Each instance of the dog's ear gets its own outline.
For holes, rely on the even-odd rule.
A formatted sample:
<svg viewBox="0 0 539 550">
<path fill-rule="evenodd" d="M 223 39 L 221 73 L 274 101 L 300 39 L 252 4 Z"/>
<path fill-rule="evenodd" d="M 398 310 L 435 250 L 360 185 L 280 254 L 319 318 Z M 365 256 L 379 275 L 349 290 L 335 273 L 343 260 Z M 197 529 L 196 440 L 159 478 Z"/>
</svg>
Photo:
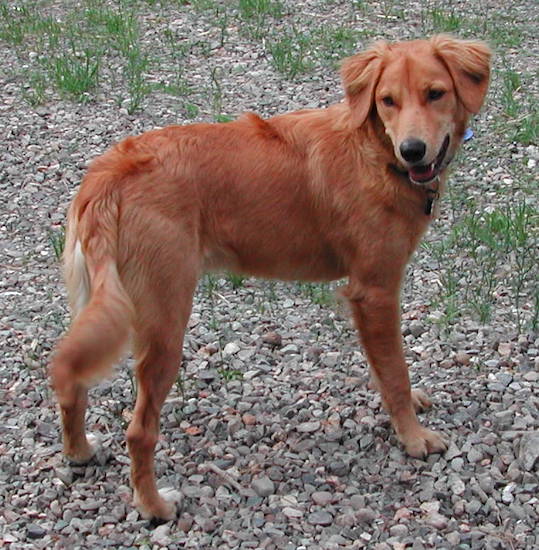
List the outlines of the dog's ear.
<svg viewBox="0 0 539 550">
<path fill-rule="evenodd" d="M 432 37 L 431 43 L 437 56 L 444 62 L 448 69 L 454 82 L 458 96 L 466 109 L 472 113 L 477 113 L 482 105 L 489 85 L 491 50 L 485 43 L 478 41 L 459 40 L 442 34 Z"/>
<path fill-rule="evenodd" d="M 381 41 L 376 43 L 368 50 L 344 59 L 341 65 L 341 76 L 346 96 L 350 111 L 350 123 L 353 128 L 358 128 L 364 123 L 370 112 L 374 102 L 374 92 L 381 73 L 383 54 L 388 45 L 385 42 Z"/>
</svg>

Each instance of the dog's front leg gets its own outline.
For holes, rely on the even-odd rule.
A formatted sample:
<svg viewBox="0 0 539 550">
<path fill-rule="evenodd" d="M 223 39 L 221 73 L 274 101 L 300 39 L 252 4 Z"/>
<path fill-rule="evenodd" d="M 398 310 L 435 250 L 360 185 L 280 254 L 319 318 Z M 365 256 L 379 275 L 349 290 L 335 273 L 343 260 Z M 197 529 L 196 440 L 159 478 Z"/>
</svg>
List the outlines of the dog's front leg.
<svg viewBox="0 0 539 550">
<path fill-rule="evenodd" d="M 385 407 L 389 413 L 398 437 L 404 446 L 407 453 L 415 457 L 425 457 L 428 453 L 443 452 L 446 448 L 446 443 L 440 435 L 421 426 L 416 416 L 415 410 L 425 398 L 422 394 L 412 394 L 407 367 L 404 356 L 400 327 L 399 291 L 375 286 L 369 288 L 362 287 L 361 292 L 349 292 L 348 296 L 356 323 L 369 361 L 375 383 L 381 394 Z"/>
</svg>

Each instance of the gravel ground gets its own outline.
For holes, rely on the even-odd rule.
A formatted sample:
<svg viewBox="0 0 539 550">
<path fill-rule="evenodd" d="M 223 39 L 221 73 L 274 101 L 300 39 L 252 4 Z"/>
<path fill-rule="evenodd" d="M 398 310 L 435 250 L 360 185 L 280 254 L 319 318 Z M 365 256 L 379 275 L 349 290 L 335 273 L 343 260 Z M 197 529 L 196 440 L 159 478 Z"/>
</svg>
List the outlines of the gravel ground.
<svg viewBox="0 0 539 550">
<path fill-rule="evenodd" d="M 0 468 L 0 545 L 9 548 L 133 548 L 306 549 L 371 548 L 379 550 L 438 548 L 491 548 L 530 549 L 539 547 L 539 335 L 516 325 L 511 303 L 500 297 L 488 324 L 464 315 L 452 324 L 440 324 L 439 275 L 428 252 L 421 248 L 409 270 L 403 296 L 403 329 L 412 380 L 428 390 L 435 403 L 422 422 L 450 436 L 448 453 L 421 461 L 403 455 L 375 393 L 367 388 L 367 366 L 346 313 L 338 304 L 329 304 L 324 288 L 209 277 L 200 284 L 185 345 L 184 374 L 167 401 L 162 414 L 163 437 L 157 448 L 157 470 L 161 485 L 179 488 L 183 497 L 180 519 L 153 529 L 131 506 L 124 432 L 130 418 L 134 389 L 128 360 L 118 367 L 115 377 L 92 390 L 87 426 L 102 437 L 103 451 L 88 468 L 70 467 L 62 460 L 57 410 L 47 379 L 47 357 L 69 318 L 51 234 L 57 235 L 87 162 L 120 138 L 158 126 L 186 121 L 186 102 L 158 91 L 145 99 L 142 110 L 131 115 L 116 97 L 112 59 L 95 98 L 84 105 L 55 96 L 34 108 L 22 99 L 28 87 L 20 71 L 31 58 L 30 52 L 2 43 L 0 126 L 4 143 L 0 160 L 1 257 Z M 335 71 L 319 64 L 294 81 L 287 80 L 270 65 L 262 41 L 247 40 L 231 18 L 225 48 L 210 15 L 190 7 L 152 7 L 148 1 L 141 9 L 142 42 L 150 49 L 165 28 L 209 41 L 206 56 L 195 48 L 187 55 L 185 75 L 194 90 L 189 100 L 198 107 L 197 120 L 211 120 L 216 98 L 210 99 L 212 68 L 219 67 L 220 111 L 233 114 L 253 109 L 264 115 L 303 107 L 324 106 L 342 97 Z M 474 124 L 476 139 L 467 145 L 450 184 L 488 209 L 523 195 L 537 202 L 537 194 L 526 195 L 521 176 L 534 169 L 539 158 L 537 146 L 508 142 L 500 121 L 500 83 L 496 76 L 488 104 Z M 525 76 L 537 74 L 538 42 L 530 22 L 539 20 L 538 5 L 534 1 L 491 2 L 452 3 L 455 12 L 471 17 L 495 17 L 522 36 L 518 46 L 497 44 L 497 71 L 508 65 Z M 424 2 L 394 13 L 391 1 L 360 11 L 355 23 L 374 37 L 404 38 L 420 34 L 426 10 L 443 4 Z M 292 3 L 299 22 L 312 19 L 322 26 L 350 20 L 351 3 L 310 1 Z M 454 218 L 446 202 L 428 238 L 434 240 L 448 232 Z M 59 17 L 69 2 L 47 2 Z M 471 271 L 462 275 L 473 280 L 481 275 Z M 159 75 L 172 70 L 163 62 Z M 531 312 L 532 302 L 520 305 Z"/>
</svg>

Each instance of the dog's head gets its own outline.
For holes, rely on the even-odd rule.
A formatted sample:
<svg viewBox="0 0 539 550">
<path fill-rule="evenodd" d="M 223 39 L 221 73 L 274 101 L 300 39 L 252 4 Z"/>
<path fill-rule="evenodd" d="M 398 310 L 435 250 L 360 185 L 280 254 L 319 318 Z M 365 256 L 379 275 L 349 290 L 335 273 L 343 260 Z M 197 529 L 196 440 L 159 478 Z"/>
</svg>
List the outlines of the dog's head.
<svg viewBox="0 0 539 550">
<path fill-rule="evenodd" d="M 398 168 L 408 172 L 411 182 L 425 184 L 435 179 L 447 166 L 461 142 L 469 116 L 479 111 L 486 94 L 489 81 L 491 52 L 483 42 L 459 40 L 446 35 L 438 35 L 428 40 L 420 40 L 390 44 L 382 41 L 376 43 L 368 50 L 346 59 L 342 64 L 341 74 L 350 112 L 350 123 L 355 128 L 360 127 L 373 116 L 378 117 L 391 141 Z"/>
</svg>

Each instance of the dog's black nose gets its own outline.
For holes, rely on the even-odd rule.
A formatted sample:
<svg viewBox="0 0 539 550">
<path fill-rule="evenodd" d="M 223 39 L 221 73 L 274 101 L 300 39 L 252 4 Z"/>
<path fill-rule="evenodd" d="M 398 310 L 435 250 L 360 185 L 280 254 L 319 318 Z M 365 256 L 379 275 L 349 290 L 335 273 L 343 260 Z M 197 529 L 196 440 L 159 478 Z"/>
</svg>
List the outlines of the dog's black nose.
<svg viewBox="0 0 539 550">
<path fill-rule="evenodd" d="M 411 162 L 418 162 L 423 159 L 426 151 L 426 144 L 422 141 L 418 139 L 414 138 L 408 138 L 401 143 L 400 148 L 400 152 L 404 160 Z"/>
</svg>

